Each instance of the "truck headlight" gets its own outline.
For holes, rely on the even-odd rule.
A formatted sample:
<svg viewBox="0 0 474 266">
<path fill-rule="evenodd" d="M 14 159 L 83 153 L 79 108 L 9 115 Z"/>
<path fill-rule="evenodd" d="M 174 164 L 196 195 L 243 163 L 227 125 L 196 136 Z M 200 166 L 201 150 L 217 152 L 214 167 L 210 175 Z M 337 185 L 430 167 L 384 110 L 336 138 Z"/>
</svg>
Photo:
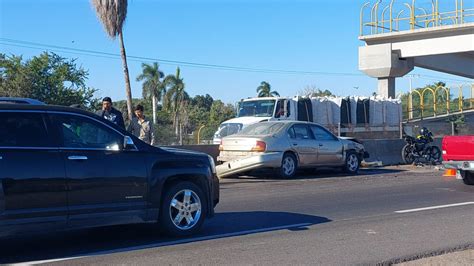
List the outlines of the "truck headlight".
<svg viewBox="0 0 474 266">
<path fill-rule="evenodd" d="M 214 160 L 212 156 L 208 155 L 208 157 L 212 173 L 215 174 L 216 174 L 216 168 Z"/>
</svg>

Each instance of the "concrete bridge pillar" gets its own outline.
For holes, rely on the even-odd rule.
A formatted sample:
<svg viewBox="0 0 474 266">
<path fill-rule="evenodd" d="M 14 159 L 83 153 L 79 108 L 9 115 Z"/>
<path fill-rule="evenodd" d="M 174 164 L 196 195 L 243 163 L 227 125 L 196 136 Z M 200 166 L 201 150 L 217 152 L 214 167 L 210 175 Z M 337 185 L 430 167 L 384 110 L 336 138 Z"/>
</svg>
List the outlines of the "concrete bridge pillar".
<svg viewBox="0 0 474 266">
<path fill-rule="evenodd" d="M 393 77 L 388 77 L 386 78 L 378 78 L 378 95 L 388 98 L 395 98 L 395 78 Z"/>
</svg>

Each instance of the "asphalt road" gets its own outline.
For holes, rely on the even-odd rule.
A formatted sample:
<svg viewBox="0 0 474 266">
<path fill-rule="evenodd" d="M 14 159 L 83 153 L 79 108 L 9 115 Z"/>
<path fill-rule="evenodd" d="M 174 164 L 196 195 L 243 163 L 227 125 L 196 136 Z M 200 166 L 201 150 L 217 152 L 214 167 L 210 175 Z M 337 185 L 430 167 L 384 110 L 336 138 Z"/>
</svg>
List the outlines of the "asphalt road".
<svg viewBox="0 0 474 266">
<path fill-rule="evenodd" d="M 222 180 L 221 185 L 221 201 L 216 210 L 216 217 L 206 222 L 203 232 L 191 238 L 173 239 L 162 236 L 150 225 L 121 226 L 0 240 L 0 263 L 51 263 L 68 265 L 81 264 L 148 264 L 152 265 L 197 264 L 315 264 L 332 265 L 394 263 L 448 251 L 472 248 L 474 243 L 474 186 L 466 186 L 459 180 L 447 180 L 442 177 L 442 173 L 433 168 L 392 167 L 361 171 L 358 176 L 347 176 L 343 174 L 325 171 L 303 174 L 292 180 L 274 179 L 262 176 Z M 431 209 L 418 209 L 435 206 Z"/>
</svg>

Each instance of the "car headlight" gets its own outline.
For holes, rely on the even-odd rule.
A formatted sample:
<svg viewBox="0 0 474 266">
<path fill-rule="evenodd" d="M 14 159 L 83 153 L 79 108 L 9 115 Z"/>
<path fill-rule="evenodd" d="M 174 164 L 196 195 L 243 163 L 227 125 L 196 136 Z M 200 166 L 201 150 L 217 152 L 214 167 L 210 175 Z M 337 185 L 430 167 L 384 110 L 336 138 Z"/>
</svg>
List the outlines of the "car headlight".
<svg viewBox="0 0 474 266">
<path fill-rule="evenodd" d="M 212 173 L 215 174 L 216 174 L 216 168 L 214 160 L 212 156 L 208 155 L 208 157 Z"/>
</svg>

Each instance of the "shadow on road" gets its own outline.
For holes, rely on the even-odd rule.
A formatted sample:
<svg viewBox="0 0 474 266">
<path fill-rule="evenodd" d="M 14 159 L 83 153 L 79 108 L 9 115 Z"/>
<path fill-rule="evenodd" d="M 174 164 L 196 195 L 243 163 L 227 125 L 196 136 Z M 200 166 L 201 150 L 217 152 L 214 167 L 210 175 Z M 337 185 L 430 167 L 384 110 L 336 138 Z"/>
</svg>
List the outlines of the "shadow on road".
<svg viewBox="0 0 474 266">
<path fill-rule="evenodd" d="M 215 217 L 206 222 L 200 234 L 186 238 L 172 238 L 161 235 L 154 225 L 137 225 L 117 226 L 75 231 L 26 236 L 20 236 L 0 239 L 0 264 L 27 262 L 49 260 L 71 257 L 101 255 L 166 246 L 171 246 L 194 242 L 247 235 L 280 230 L 293 231 L 306 230 L 308 226 L 322 223 L 331 222 L 327 218 L 309 215 L 283 212 L 257 212 L 239 212 L 217 213 Z"/>
<path fill-rule="evenodd" d="M 231 182 L 240 183 L 245 183 L 246 179 L 250 183 L 259 182 L 258 179 L 262 182 L 289 180 L 314 179 L 326 178 L 343 177 L 348 177 L 352 176 L 356 177 L 361 176 L 369 176 L 389 174 L 394 174 L 404 172 L 408 170 L 404 169 L 398 169 L 376 168 L 368 168 L 360 169 L 358 175 L 350 175 L 340 170 L 328 168 L 321 168 L 319 169 L 304 169 L 297 172 L 296 176 L 290 179 L 284 179 L 277 177 L 273 170 L 269 169 L 263 169 L 255 170 L 249 173 L 249 175 L 235 176 L 226 179 Z"/>
</svg>

